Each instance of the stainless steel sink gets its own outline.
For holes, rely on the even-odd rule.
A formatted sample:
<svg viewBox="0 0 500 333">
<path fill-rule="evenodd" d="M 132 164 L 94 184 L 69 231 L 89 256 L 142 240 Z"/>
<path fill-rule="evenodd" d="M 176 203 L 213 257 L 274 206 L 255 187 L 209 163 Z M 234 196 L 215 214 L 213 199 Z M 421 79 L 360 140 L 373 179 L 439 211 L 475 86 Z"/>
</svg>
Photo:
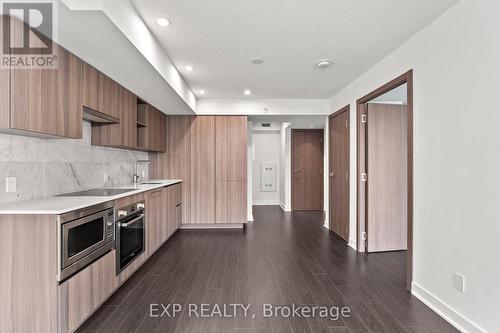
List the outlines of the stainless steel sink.
<svg viewBox="0 0 500 333">
<path fill-rule="evenodd" d="M 163 184 L 163 182 L 159 181 L 147 181 L 139 183 L 142 185 L 143 184 Z"/>
</svg>

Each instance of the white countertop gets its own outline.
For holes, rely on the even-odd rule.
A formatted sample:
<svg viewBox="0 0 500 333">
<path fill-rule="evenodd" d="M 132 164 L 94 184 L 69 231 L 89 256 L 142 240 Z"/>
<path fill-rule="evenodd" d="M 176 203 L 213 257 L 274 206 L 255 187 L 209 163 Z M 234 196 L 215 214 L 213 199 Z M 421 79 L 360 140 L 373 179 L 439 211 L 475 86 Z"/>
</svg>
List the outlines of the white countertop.
<svg viewBox="0 0 500 333">
<path fill-rule="evenodd" d="M 0 205 L 0 215 L 58 215 L 106 202 L 115 200 L 147 191 L 162 187 L 169 186 L 183 181 L 181 180 L 159 179 L 155 180 L 147 180 L 151 182 L 158 182 L 158 184 L 142 184 L 123 186 L 113 186 L 114 189 L 134 189 L 131 191 L 111 196 L 87 196 L 83 197 L 55 196 L 41 198 L 23 201 L 14 202 Z"/>
</svg>

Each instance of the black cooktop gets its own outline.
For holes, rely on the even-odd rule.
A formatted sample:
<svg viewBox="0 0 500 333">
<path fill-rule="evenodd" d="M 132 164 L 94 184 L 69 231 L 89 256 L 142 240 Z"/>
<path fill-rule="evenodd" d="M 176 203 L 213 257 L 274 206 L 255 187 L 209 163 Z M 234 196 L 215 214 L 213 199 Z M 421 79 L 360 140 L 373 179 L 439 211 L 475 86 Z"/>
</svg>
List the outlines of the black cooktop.
<svg viewBox="0 0 500 333">
<path fill-rule="evenodd" d="M 132 191 L 134 191 L 134 189 L 107 189 L 102 188 L 104 189 L 93 189 L 82 191 L 70 193 L 59 195 L 60 196 L 111 196 Z"/>
</svg>

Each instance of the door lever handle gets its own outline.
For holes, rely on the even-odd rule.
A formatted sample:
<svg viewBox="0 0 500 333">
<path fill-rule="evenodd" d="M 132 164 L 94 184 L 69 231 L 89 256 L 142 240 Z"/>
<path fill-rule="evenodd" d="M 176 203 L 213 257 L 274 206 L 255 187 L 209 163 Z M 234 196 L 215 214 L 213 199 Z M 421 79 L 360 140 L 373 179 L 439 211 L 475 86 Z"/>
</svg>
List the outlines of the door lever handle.
<svg viewBox="0 0 500 333">
<path fill-rule="evenodd" d="M 334 177 L 334 173 L 332 172 L 330 172 L 329 175 L 330 177 Z"/>
</svg>

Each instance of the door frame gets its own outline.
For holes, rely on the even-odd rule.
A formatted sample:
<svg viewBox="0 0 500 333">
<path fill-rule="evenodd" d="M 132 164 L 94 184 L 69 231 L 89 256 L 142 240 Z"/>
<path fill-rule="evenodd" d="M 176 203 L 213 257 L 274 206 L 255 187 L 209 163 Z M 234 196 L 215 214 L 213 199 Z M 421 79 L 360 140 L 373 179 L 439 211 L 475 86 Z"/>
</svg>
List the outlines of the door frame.
<svg viewBox="0 0 500 333">
<path fill-rule="evenodd" d="M 347 162 L 348 166 L 347 167 L 349 178 L 350 178 L 350 167 L 351 165 L 350 156 L 350 106 L 349 104 L 333 113 L 329 116 L 329 126 L 330 124 L 330 119 L 335 117 L 347 111 L 348 117 L 348 126 L 349 152 L 349 157 Z M 332 212 L 332 208 L 330 202 L 332 195 L 332 188 L 330 180 L 330 176 L 328 175 L 328 195 L 329 193 L 328 202 L 328 215 L 329 221 L 328 226 L 331 231 Z M 330 139 L 331 128 L 328 126 L 328 154 L 329 152 L 328 160 L 328 174 L 329 174 L 332 169 L 332 156 L 330 153 L 332 147 L 332 143 Z M 345 242 L 349 243 L 350 235 L 350 219 L 348 216 L 347 226 L 347 230 L 348 240 Z M 347 198 L 347 202 L 349 208 L 350 206 L 350 179 L 348 185 Z"/>
<path fill-rule="evenodd" d="M 321 189 L 322 206 L 321 210 L 323 213 L 323 219 L 325 214 L 324 205 L 324 177 L 325 173 L 324 166 L 324 129 L 291 129 L 291 140 L 290 145 L 291 149 L 291 210 L 296 211 L 294 207 L 294 182 L 293 177 L 294 171 L 294 156 L 293 141 L 294 133 L 299 132 L 318 132 L 322 134 L 323 143 L 322 148 L 322 157 L 323 165 L 321 181 L 322 184 Z"/>
<path fill-rule="evenodd" d="M 360 174 L 366 170 L 366 131 L 361 128 L 361 117 L 364 111 L 365 104 L 371 100 L 385 93 L 406 83 L 407 85 L 407 244 L 408 248 L 407 253 L 407 268 L 406 287 L 410 292 L 413 272 L 413 194 L 414 190 L 413 183 L 413 71 L 412 69 L 399 76 L 364 96 L 357 100 L 356 104 L 357 108 L 356 126 L 357 138 L 357 204 L 357 252 L 365 252 L 366 248 L 361 236 L 367 229 L 367 221 L 366 217 L 367 207 L 367 202 L 366 198 L 367 194 L 365 182 L 361 182 Z"/>
</svg>

